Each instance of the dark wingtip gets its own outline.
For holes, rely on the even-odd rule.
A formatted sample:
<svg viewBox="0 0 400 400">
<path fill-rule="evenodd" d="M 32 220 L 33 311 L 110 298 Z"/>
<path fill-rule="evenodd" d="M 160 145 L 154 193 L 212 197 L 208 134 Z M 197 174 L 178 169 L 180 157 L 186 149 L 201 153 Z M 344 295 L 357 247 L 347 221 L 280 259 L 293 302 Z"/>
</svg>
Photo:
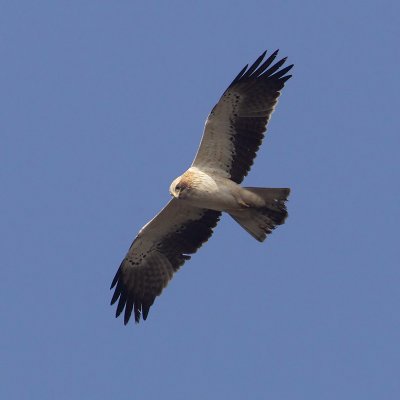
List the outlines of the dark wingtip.
<svg viewBox="0 0 400 400">
<path fill-rule="evenodd" d="M 112 305 L 116 302 L 119 297 L 119 292 L 118 295 L 115 291 L 114 294 L 110 302 L 110 305 Z"/>
<path fill-rule="evenodd" d="M 286 76 L 281 78 L 280 80 L 284 83 L 292 77 L 292 75 L 288 75 Z"/>
<path fill-rule="evenodd" d="M 110 303 L 112 305 L 117 301 L 122 291 L 122 285 L 119 280 L 118 283 L 116 287 Z"/>
<path fill-rule="evenodd" d="M 120 265 L 114 277 L 110 287 L 110 290 L 116 285 L 119 279 L 121 272 L 122 267 L 124 262 L 124 260 L 123 260 Z"/>
<path fill-rule="evenodd" d="M 123 294 L 125 293 L 121 293 L 117 307 L 116 312 L 116 318 L 121 314 L 126 304 L 126 300 L 127 300 L 125 295 Z"/>
<path fill-rule="evenodd" d="M 262 62 L 267 52 L 267 50 L 263 52 L 251 66 L 240 78 L 241 79 L 245 79 L 251 77 L 252 75 L 257 69 Z"/>
<path fill-rule="evenodd" d="M 112 290 L 116 284 L 118 280 L 119 276 L 119 269 L 114 277 L 110 287 L 110 290 Z"/>
<path fill-rule="evenodd" d="M 126 303 L 124 317 L 124 325 L 128 325 L 127 324 L 131 316 L 132 311 L 133 307 L 133 300 L 131 300 L 129 299 Z"/>
<path fill-rule="evenodd" d="M 231 86 L 236 83 L 236 82 L 240 80 L 240 79 L 247 69 L 248 68 L 248 64 L 246 64 L 246 65 L 238 74 L 234 79 L 229 86 Z"/>
<path fill-rule="evenodd" d="M 138 323 L 140 322 L 140 318 L 141 314 L 140 306 L 138 306 L 135 304 L 134 308 L 135 322 Z"/>
<path fill-rule="evenodd" d="M 145 305 L 145 303 L 142 307 L 142 316 L 143 320 L 146 320 L 149 312 L 150 306 L 151 305 Z"/>
<path fill-rule="evenodd" d="M 278 79 L 283 78 L 285 78 L 286 73 L 287 73 L 291 70 L 294 65 L 295 64 L 292 64 L 286 67 L 281 70 L 277 71 L 277 72 L 270 76 L 270 78 Z M 292 75 L 288 76 L 291 77 Z"/>
<path fill-rule="evenodd" d="M 242 69 L 229 86 L 230 87 L 239 82 L 243 80 L 262 78 L 260 77 L 280 79 L 280 78 L 284 81 L 290 78 L 283 77 L 293 66 L 293 64 L 279 71 L 283 64 L 287 61 L 287 56 L 278 61 L 273 65 L 272 64 L 279 53 L 279 49 L 276 49 L 265 61 L 264 59 L 267 53 L 267 50 L 262 53 L 253 64 L 249 67 L 249 63 Z"/>
</svg>

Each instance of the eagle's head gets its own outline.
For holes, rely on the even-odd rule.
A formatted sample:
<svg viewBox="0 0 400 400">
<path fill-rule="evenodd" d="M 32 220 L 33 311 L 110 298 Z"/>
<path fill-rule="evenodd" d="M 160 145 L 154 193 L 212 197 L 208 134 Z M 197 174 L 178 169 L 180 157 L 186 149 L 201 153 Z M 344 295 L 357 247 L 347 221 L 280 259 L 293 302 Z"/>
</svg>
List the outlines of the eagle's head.
<svg viewBox="0 0 400 400">
<path fill-rule="evenodd" d="M 169 190 L 171 195 L 176 198 L 179 199 L 183 199 L 187 198 L 192 188 L 192 181 L 183 175 L 175 179 L 170 186 Z"/>
</svg>

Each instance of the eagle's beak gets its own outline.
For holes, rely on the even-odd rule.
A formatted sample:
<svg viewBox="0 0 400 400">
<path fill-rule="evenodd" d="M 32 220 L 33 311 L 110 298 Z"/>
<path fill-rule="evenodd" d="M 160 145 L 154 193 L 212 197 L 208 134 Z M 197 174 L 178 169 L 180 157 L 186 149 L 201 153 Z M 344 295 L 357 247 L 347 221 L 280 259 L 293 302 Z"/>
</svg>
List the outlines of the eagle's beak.
<svg viewBox="0 0 400 400">
<path fill-rule="evenodd" d="M 174 187 L 173 191 L 170 191 L 170 194 L 172 197 L 179 198 L 180 194 L 180 190 L 175 188 Z"/>
</svg>

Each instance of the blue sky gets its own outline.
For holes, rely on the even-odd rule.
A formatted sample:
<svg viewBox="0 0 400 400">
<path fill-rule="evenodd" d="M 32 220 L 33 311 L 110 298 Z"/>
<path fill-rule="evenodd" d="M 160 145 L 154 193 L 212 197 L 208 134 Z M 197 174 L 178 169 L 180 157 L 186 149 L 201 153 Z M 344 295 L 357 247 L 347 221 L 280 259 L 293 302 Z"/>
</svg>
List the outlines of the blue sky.
<svg viewBox="0 0 400 400">
<path fill-rule="evenodd" d="M 373 2 L 257 1 L 204 1 L 157 2 L 109 1 L 64 2 L 54 1 L 3 1 L 0 14 L 1 238 L 0 304 L 2 320 L 0 335 L 0 397 L 10 399 L 246 399 L 399 399 L 400 389 L 400 291 L 398 230 L 400 189 L 399 178 L 399 4 L 394 1 Z M 168 184 L 186 169 L 195 154 L 207 114 L 239 70 L 265 50 L 278 49 L 296 65 L 269 126 L 268 136 L 245 183 L 249 186 L 292 187 L 288 221 L 261 245 L 225 216 L 211 239 L 179 272 L 151 309 L 147 322 L 125 327 L 109 305 L 111 279 L 136 233 L 169 199 Z"/>
</svg>

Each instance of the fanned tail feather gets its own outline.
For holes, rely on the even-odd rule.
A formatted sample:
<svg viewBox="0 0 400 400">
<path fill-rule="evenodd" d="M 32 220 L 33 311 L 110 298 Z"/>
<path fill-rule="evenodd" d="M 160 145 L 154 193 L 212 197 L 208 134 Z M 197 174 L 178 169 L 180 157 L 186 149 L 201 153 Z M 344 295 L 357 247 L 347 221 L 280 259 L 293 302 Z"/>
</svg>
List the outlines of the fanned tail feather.
<svg viewBox="0 0 400 400">
<path fill-rule="evenodd" d="M 261 207 L 251 207 L 230 213 L 231 217 L 237 222 L 250 234 L 258 241 L 263 242 L 276 226 L 281 225 L 284 223 L 288 215 L 285 203 L 290 192 L 290 189 L 286 188 L 259 188 L 247 187 L 246 189 L 256 194 L 265 200 L 265 205 Z"/>
</svg>

